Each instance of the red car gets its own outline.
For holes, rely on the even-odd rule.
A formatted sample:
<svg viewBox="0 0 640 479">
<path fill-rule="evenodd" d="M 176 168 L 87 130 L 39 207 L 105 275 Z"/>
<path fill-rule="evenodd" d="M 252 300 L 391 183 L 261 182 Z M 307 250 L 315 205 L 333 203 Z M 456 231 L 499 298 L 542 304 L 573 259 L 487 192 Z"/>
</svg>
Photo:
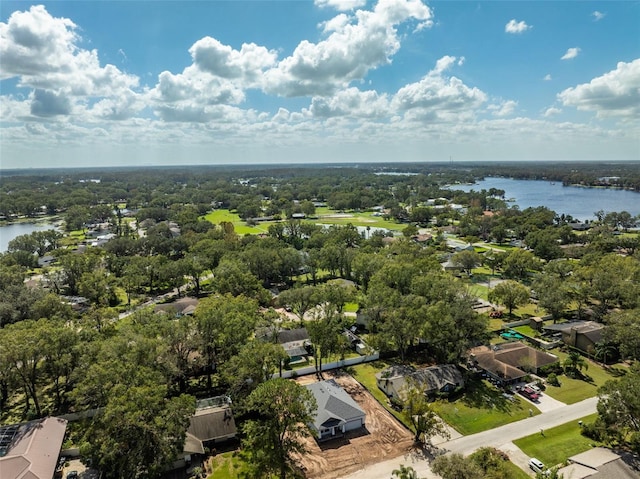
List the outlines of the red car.
<svg viewBox="0 0 640 479">
<path fill-rule="evenodd" d="M 525 397 L 531 400 L 532 401 L 537 401 L 539 398 L 539 394 L 531 388 L 527 386 L 519 390 L 518 392 Z"/>
</svg>

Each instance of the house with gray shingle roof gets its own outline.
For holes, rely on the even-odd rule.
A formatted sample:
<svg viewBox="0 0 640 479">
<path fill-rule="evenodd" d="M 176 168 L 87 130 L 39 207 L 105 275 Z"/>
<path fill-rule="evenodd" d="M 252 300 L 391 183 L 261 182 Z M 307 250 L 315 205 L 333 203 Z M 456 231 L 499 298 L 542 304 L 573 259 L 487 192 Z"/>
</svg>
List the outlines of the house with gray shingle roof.
<svg viewBox="0 0 640 479">
<path fill-rule="evenodd" d="M 339 386 L 334 379 L 310 384 L 305 386 L 314 396 L 318 406 L 314 422 L 310 425 L 315 432 L 317 441 L 323 441 L 342 436 L 347 432 L 356 430 L 365 426 L 365 413 L 347 392 Z"/>
<path fill-rule="evenodd" d="M 597 344 L 603 341 L 604 325 L 593 321 L 574 321 L 565 323 L 551 324 L 543 327 L 546 332 L 560 332 L 562 336 L 562 340 L 568 345 L 576 348 L 586 353 L 593 353 Z"/>
<path fill-rule="evenodd" d="M 461 373 L 455 365 L 451 364 L 445 364 L 416 369 L 412 366 L 400 365 L 391 366 L 381 371 L 376 374 L 376 381 L 378 386 L 386 395 L 395 399 L 401 399 L 403 392 L 410 382 L 423 391 L 425 395 L 430 396 L 438 394 L 447 394 L 455 391 L 464 386 L 464 379 Z"/>
</svg>

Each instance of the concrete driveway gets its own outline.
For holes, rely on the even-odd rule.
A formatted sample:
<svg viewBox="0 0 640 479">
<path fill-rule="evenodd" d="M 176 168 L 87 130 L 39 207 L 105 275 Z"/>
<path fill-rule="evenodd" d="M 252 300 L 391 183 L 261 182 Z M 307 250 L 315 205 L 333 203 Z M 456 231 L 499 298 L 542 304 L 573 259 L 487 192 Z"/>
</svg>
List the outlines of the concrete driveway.
<svg viewBox="0 0 640 479">
<path fill-rule="evenodd" d="M 566 406 L 566 404 L 555 399 L 549 396 L 543 392 L 539 397 L 537 402 L 532 402 L 527 398 L 519 394 L 517 395 L 524 400 L 535 406 L 539 409 L 541 413 L 546 413 Z"/>
</svg>

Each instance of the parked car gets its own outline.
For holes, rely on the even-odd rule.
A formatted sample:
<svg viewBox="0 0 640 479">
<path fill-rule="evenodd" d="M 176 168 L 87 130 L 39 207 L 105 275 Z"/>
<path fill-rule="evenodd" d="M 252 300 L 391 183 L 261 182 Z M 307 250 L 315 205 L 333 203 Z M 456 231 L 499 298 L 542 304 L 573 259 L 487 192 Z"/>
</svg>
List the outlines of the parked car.
<svg viewBox="0 0 640 479">
<path fill-rule="evenodd" d="M 538 472 L 542 472 L 546 469 L 544 465 L 541 461 L 536 458 L 531 458 L 529 461 L 529 466 L 533 471 Z"/>
<path fill-rule="evenodd" d="M 539 394 L 531 388 L 527 386 L 526 387 L 519 389 L 518 392 L 523 396 L 527 398 L 532 401 L 538 401 L 539 397 Z"/>
</svg>

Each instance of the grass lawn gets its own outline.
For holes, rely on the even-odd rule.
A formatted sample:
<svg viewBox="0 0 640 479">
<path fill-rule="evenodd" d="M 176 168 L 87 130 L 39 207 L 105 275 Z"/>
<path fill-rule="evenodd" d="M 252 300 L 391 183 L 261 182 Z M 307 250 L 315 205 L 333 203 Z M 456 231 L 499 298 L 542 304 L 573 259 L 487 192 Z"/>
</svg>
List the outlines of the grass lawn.
<svg viewBox="0 0 640 479">
<path fill-rule="evenodd" d="M 558 376 L 561 386 L 557 387 L 547 384 L 546 393 L 550 396 L 567 404 L 572 404 L 588 398 L 596 396 L 598 388 L 604 384 L 607 380 L 617 378 L 626 371 L 625 367 L 620 365 L 615 365 L 606 369 L 598 364 L 587 360 L 589 368 L 581 372 L 588 380 L 568 378 L 565 374 Z M 559 357 L 561 364 L 566 358 L 568 354 L 555 350 L 551 352 Z"/>
<path fill-rule="evenodd" d="M 530 337 L 536 337 L 540 335 L 540 333 L 536 330 L 535 330 L 528 325 L 524 325 L 520 326 L 517 326 L 510 329 L 512 329 L 520 333 Z"/>
<path fill-rule="evenodd" d="M 513 313 L 518 316 L 523 317 L 523 315 L 527 315 L 530 317 L 540 316 L 543 312 L 535 303 L 529 303 L 525 305 L 514 309 Z"/>
<path fill-rule="evenodd" d="M 346 312 L 350 312 L 354 313 L 358 311 L 359 307 L 358 303 L 352 302 L 348 302 L 350 303 L 346 303 L 344 308 L 343 311 Z"/>
<path fill-rule="evenodd" d="M 502 392 L 485 381 L 475 380 L 468 384 L 466 390 L 462 396 L 453 401 L 441 400 L 434 403 L 434 408 L 441 418 L 463 435 L 468 435 L 487 430 L 529 417 L 531 409 L 533 415 L 539 415 L 539 410 L 517 396 L 511 401 L 502 396 Z"/>
<path fill-rule="evenodd" d="M 539 459 L 548 467 L 552 467 L 562 463 L 572 456 L 585 451 L 596 445 L 601 445 L 594 440 L 581 435 L 578 419 L 544 431 L 544 437 L 538 433 L 513 441 L 523 452 L 531 457 L 535 457 Z M 583 423 L 592 423 L 596 418 L 598 414 L 593 414 L 582 418 Z"/>
<path fill-rule="evenodd" d="M 355 226 L 369 226 L 372 228 L 387 228 L 385 229 L 400 231 L 408 225 L 386 220 L 381 216 L 373 216 L 373 212 L 349 212 L 343 213 L 327 208 L 316 208 L 317 222 L 325 224 L 332 224 L 341 225 L 352 224 Z M 341 216 L 335 217 L 337 215 Z"/>
<path fill-rule="evenodd" d="M 212 474 L 208 476 L 208 479 L 241 479 L 248 476 L 247 475 L 249 471 L 246 464 L 237 451 L 218 454 L 210 459 L 210 463 L 212 470 Z"/>
<path fill-rule="evenodd" d="M 520 468 L 510 461 L 508 461 L 503 464 L 505 464 L 505 468 L 508 472 L 508 477 L 511 479 L 530 479 L 529 475 Z"/>
<path fill-rule="evenodd" d="M 489 290 L 486 285 L 476 284 L 470 284 L 469 287 L 469 292 L 476 297 L 486 300 L 488 300 L 488 294 Z"/>
<path fill-rule="evenodd" d="M 250 226 L 236 214 L 227 209 L 217 209 L 204 216 L 204 219 L 218 226 L 222 222 L 231 222 L 234 226 L 235 232 L 241 235 L 267 233 L 270 222 L 259 223 L 255 226 Z"/>
</svg>

